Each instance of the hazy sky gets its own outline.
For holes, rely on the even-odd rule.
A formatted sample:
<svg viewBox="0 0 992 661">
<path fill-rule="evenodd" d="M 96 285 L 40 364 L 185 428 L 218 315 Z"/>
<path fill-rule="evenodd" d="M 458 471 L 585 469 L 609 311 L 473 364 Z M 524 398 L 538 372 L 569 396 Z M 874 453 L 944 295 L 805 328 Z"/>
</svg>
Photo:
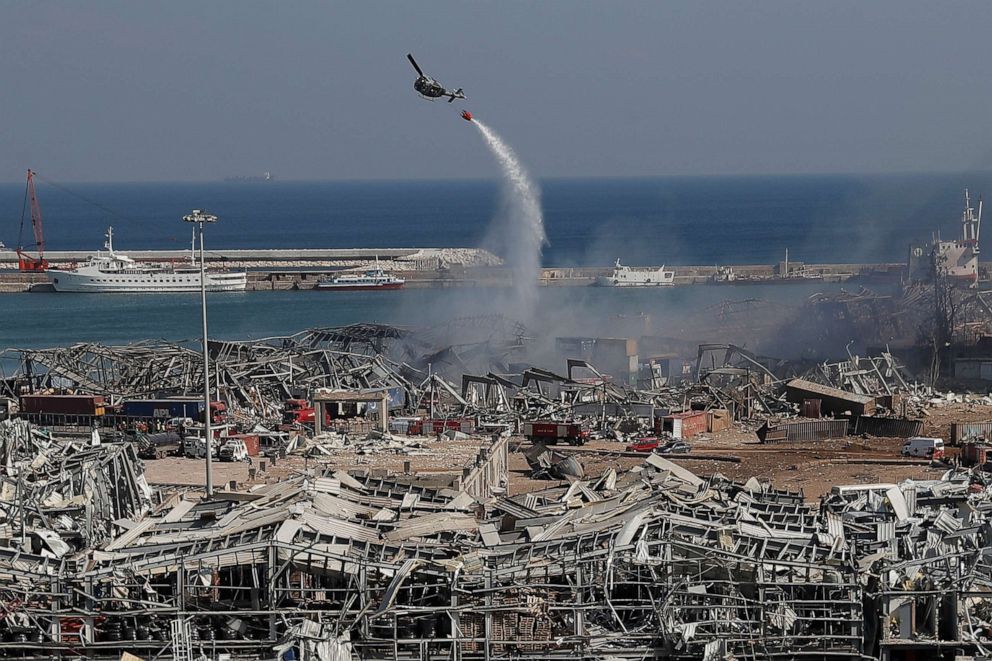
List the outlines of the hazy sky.
<svg viewBox="0 0 992 661">
<path fill-rule="evenodd" d="M 992 86 L 989 82 L 992 2 L 867 2 L 661 2 L 344 2 L 51 2 L 0 0 L 0 181 L 19 181 L 28 166 L 61 181 L 206 180 L 271 171 L 281 179 L 344 179 L 492 177 L 496 168 L 474 130 L 457 116 L 466 107 L 504 135 L 535 174 L 543 177 L 989 169 L 992 165 Z M 420 100 L 411 89 L 415 74 L 404 57 L 411 50 L 424 69 L 449 87 L 463 86 L 469 99 L 451 104 Z"/>
</svg>

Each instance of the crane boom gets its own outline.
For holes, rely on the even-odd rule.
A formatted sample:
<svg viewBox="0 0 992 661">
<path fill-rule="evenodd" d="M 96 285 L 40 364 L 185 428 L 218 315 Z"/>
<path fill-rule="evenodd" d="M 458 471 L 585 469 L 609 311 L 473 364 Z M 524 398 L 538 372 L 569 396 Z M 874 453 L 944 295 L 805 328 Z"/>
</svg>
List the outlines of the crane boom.
<svg viewBox="0 0 992 661">
<path fill-rule="evenodd" d="M 43 257 L 44 251 L 44 246 L 43 223 L 41 211 L 36 194 L 34 182 L 34 171 L 28 170 L 27 176 L 29 200 L 30 204 L 31 219 L 36 248 L 39 254 L 39 258 Z"/>
<path fill-rule="evenodd" d="M 35 248 L 38 253 L 37 259 L 28 255 L 23 251 L 23 245 L 19 245 L 17 252 L 19 259 L 19 271 L 24 272 L 44 272 L 49 265 L 44 258 L 44 240 L 42 215 L 36 193 L 34 181 L 34 173 L 30 168 L 27 172 L 26 199 L 29 205 L 32 228 L 35 241 Z M 24 213 L 22 209 L 21 229 L 23 233 Z"/>
</svg>

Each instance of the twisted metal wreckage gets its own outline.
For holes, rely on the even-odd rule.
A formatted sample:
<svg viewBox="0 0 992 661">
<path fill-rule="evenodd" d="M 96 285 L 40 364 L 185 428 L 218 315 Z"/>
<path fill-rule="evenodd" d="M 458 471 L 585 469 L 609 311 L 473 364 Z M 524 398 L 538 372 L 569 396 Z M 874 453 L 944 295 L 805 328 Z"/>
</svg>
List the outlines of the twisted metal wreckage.
<svg viewBox="0 0 992 661">
<path fill-rule="evenodd" d="M 904 651 L 935 655 L 949 649 L 984 654 L 992 637 L 992 565 L 989 561 L 992 502 L 970 473 L 950 473 L 942 480 L 841 490 L 816 506 L 752 479 L 742 485 L 717 476 L 705 480 L 656 455 L 625 475 L 610 469 L 594 479 L 514 497 L 505 494 L 508 438 L 497 439 L 450 488 L 430 488 L 394 479 L 312 473 L 203 501 L 147 488 L 130 444 L 57 440 L 21 421 L 0 422 L 0 458 L 5 466 L 0 503 L 5 544 L 0 549 L 0 654 L 18 658 L 116 658 L 122 650 L 148 657 L 190 659 L 195 654 L 252 658 L 355 659 L 488 659 L 505 658 L 636 659 L 901 658 Z"/>
<path fill-rule="evenodd" d="M 942 480 L 838 489 L 818 505 L 754 479 L 739 484 L 716 475 L 705 480 L 655 454 L 629 473 L 615 471 L 522 495 L 508 496 L 509 436 L 497 435 L 443 487 L 411 477 L 312 469 L 285 480 L 197 500 L 181 491 L 149 489 L 132 444 L 56 437 L 21 420 L 0 423 L 0 655 L 19 658 L 116 658 L 122 649 L 150 658 L 210 657 L 340 659 L 637 659 L 904 658 L 917 655 L 986 654 L 992 638 L 992 505 L 980 473 L 949 472 Z M 568 360 L 565 376 L 533 367 L 508 377 L 508 363 L 522 342 L 522 334 L 444 349 L 389 327 L 362 325 L 248 343 L 211 343 L 221 389 L 238 416 L 266 420 L 282 398 L 323 386 L 344 389 L 401 388 L 409 410 L 430 406 L 504 421 L 537 415 L 627 416 L 641 408 L 699 401 L 731 409 L 738 418 L 794 414 L 781 391 L 785 367 L 729 344 L 700 346 L 696 382 L 641 391 L 616 384 L 583 360 Z M 118 397 L 195 391 L 203 383 L 197 355 L 178 345 L 82 346 L 21 353 L 20 371 L 3 383 L 77 387 Z M 848 391 L 905 392 L 911 389 L 892 356 L 813 366 L 806 378 Z M 435 365 L 477 366 L 488 362 L 488 374 L 464 375 L 460 390 L 434 369 Z"/>
<path fill-rule="evenodd" d="M 438 339 L 389 326 L 362 324 L 339 328 L 313 329 L 290 336 L 243 342 L 211 341 L 212 377 L 219 398 L 225 400 L 234 419 L 244 425 L 278 420 L 285 399 L 312 396 L 316 390 L 392 390 L 401 408 L 413 411 L 429 403 L 444 415 L 471 415 L 502 422 L 534 417 L 645 418 L 658 409 L 681 410 L 690 404 L 728 409 L 736 420 L 770 416 L 788 416 L 797 412 L 781 393 L 786 379 L 803 372 L 790 363 L 761 357 L 732 344 L 700 344 L 692 380 L 648 381 L 633 387 L 600 372 L 585 360 L 567 359 L 565 375 L 512 361 L 524 355 L 527 341 L 524 327 L 503 328 L 483 340 L 443 346 Z M 114 401 L 129 398 L 200 394 L 203 384 L 201 353 L 184 345 L 159 342 L 141 342 L 123 346 L 84 344 L 53 348 L 8 350 L 0 355 L 0 367 L 15 368 L 0 379 L 0 396 L 16 397 L 23 392 L 55 388 L 103 395 Z M 876 358 L 852 358 L 852 362 L 817 365 L 808 370 L 809 378 L 861 393 L 866 381 L 880 392 L 910 389 L 891 354 Z"/>
</svg>

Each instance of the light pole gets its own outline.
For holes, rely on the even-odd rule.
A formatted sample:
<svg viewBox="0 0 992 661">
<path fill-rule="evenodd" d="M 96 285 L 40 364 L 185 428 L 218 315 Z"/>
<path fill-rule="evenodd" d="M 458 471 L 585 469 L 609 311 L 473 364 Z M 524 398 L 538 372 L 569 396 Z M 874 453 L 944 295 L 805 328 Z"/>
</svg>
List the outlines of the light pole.
<svg viewBox="0 0 992 661">
<path fill-rule="evenodd" d="M 212 413 L 211 408 L 208 340 L 206 294 L 206 280 L 204 254 L 204 227 L 206 223 L 215 223 L 219 218 L 195 208 L 192 213 L 183 217 L 183 221 L 198 225 L 199 239 L 200 277 L 203 356 L 204 391 L 204 426 L 206 463 L 205 467 L 206 487 L 206 496 L 209 498 L 213 496 L 212 464 L 212 450 L 213 442 L 211 424 Z"/>
</svg>

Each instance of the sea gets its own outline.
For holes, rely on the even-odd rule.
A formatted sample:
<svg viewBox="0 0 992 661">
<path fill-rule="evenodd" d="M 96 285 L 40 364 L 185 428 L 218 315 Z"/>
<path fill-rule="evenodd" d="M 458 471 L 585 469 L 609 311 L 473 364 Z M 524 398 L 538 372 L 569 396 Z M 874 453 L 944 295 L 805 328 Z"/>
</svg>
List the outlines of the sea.
<svg viewBox="0 0 992 661">
<path fill-rule="evenodd" d="M 540 181 L 547 242 L 541 254 L 544 266 L 608 266 L 618 259 L 630 265 L 770 264 L 784 259 L 786 250 L 794 263 L 904 262 L 910 241 L 927 240 L 935 233 L 958 237 L 966 187 L 975 198 L 991 187 L 992 172 L 930 174 L 556 179 Z M 207 248 L 487 247 L 487 230 L 506 207 L 496 180 L 336 182 L 72 183 L 49 181 L 43 174 L 36 180 L 48 250 L 97 250 L 107 226 L 113 226 L 117 250 L 176 249 L 190 245 L 189 228 L 180 218 L 195 208 L 205 209 L 221 219 L 207 229 Z M 199 301 L 197 295 L 0 294 L 0 349 L 58 346 L 81 342 L 122 343 L 153 339 L 184 341 L 199 336 Z M 209 295 L 209 319 L 212 338 L 243 339 L 291 334 L 310 327 L 376 322 L 414 326 L 444 321 L 431 315 L 492 312 L 488 292 L 471 292 L 458 307 L 439 305 L 452 290 L 408 290 L 393 292 L 258 292 Z M 835 290 L 837 285 L 812 284 L 780 286 L 691 287 L 630 292 L 589 288 L 541 288 L 539 310 L 582 305 L 614 315 L 661 314 L 676 304 L 714 305 L 729 297 L 799 301 L 818 290 Z M 22 223 L 24 184 L 0 184 L 0 239 L 9 247 L 31 244 L 29 218 Z"/>
</svg>

